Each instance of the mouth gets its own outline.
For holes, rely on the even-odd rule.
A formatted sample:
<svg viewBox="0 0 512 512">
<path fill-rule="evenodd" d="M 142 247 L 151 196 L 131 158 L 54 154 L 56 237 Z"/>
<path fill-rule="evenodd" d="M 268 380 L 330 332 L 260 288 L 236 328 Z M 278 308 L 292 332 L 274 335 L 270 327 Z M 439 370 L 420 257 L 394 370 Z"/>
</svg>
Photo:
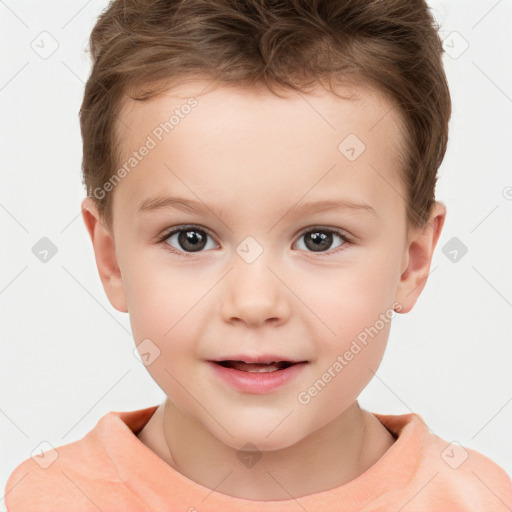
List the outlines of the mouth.
<svg viewBox="0 0 512 512">
<path fill-rule="evenodd" d="M 274 372 L 282 370 L 299 363 L 290 361 L 277 361 L 265 363 L 250 363 L 238 360 L 223 360 L 221 361 L 211 361 L 223 367 L 245 372 L 252 373 Z"/>
<path fill-rule="evenodd" d="M 242 393 L 255 394 L 271 393 L 287 385 L 291 385 L 293 381 L 299 377 L 309 362 L 304 360 L 290 361 L 278 356 L 262 356 L 254 357 L 238 355 L 228 359 L 207 360 L 213 371 L 212 376 L 228 385 L 232 389 Z"/>
</svg>

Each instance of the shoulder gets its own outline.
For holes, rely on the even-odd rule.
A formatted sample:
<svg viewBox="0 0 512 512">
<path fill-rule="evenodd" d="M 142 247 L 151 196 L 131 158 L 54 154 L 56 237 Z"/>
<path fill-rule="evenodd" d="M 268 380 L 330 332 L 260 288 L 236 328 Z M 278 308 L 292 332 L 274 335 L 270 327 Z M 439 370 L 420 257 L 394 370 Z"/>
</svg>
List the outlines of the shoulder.
<svg viewBox="0 0 512 512">
<path fill-rule="evenodd" d="M 61 446 L 53 447 L 49 444 L 42 450 L 18 464 L 9 476 L 4 490 L 5 504 L 8 512 L 37 511 L 68 511 L 107 510 L 115 503 L 119 510 L 144 510 L 145 504 L 128 488 L 110 454 L 113 444 L 122 449 L 130 436 L 122 436 L 123 430 L 111 427 L 112 422 L 120 422 L 119 418 L 113 413 L 109 413 L 100 420 L 96 426 L 81 439 Z"/>
<path fill-rule="evenodd" d="M 87 440 L 82 439 L 75 442 L 54 448 L 48 445 L 48 449 L 32 456 L 18 464 L 9 476 L 4 490 L 5 502 L 8 512 L 15 512 L 27 510 L 64 510 L 73 504 L 73 510 L 86 510 L 94 507 L 94 496 L 97 492 L 98 484 L 107 479 L 111 481 L 116 481 L 115 468 L 108 464 L 108 456 L 96 447 L 91 451 Z"/>
<path fill-rule="evenodd" d="M 375 505 L 391 508 L 399 503 L 401 512 L 423 512 L 435 510 L 465 511 L 508 512 L 512 511 L 512 480 L 505 470 L 485 455 L 456 441 L 448 441 L 433 433 L 419 414 L 412 413 L 404 415 L 377 415 L 378 419 L 396 436 L 397 440 L 388 453 L 400 485 L 379 499 Z"/>
<path fill-rule="evenodd" d="M 4 493 L 7 512 L 21 512 L 26 510 L 51 511 L 66 511 L 105 510 L 114 508 L 125 511 L 146 509 L 146 505 L 130 486 L 125 471 L 137 463 L 132 453 L 142 445 L 134 434 L 144 426 L 158 406 L 153 406 L 140 410 L 119 412 L 113 411 L 100 418 L 94 427 L 82 439 L 55 448 L 48 444 L 18 465 L 9 476 Z M 128 458 L 123 457 L 125 453 L 129 454 Z"/>
<path fill-rule="evenodd" d="M 445 504 L 452 510 L 508 511 L 512 510 L 512 482 L 510 476 L 499 465 L 483 454 L 473 449 L 466 447 L 455 441 L 449 442 L 429 432 L 425 437 L 424 453 L 416 475 L 416 482 L 430 488 L 434 498 L 442 497 Z"/>
</svg>

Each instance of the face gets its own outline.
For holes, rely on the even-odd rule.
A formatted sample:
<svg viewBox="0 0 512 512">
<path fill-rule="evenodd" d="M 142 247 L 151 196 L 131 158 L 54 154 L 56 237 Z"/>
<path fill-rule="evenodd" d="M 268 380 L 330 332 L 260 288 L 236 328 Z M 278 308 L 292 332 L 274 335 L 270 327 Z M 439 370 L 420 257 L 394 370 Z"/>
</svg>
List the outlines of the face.
<svg viewBox="0 0 512 512">
<path fill-rule="evenodd" d="M 105 287 L 115 308 L 129 312 L 134 339 L 149 355 L 148 371 L 167 396 L 179 408 L 225 444 L 238 449 L 250 441 L 262 449 L 279 449 L 292 445 L 331 422 L 353 404 L 379 367 L 387 341 L 394 306 L 409 308 L 402 299 L 404 273 L 411 261 L 406 236 L 406 192 L 399 179 L 399 115 L 383 97 L 368 89 L 351 89 L 352 99 L 341 99 L 320 88 L 308 95 L 289 92 L 284 100 L 263 89 L 245 90 L 225 85 L 201 95 L 205 81 L 176 88 L 145 102 L 126 101 L 120 116 L 129 129 L 121 127 L 123 164 L 137 151 L 138 155 L 113 191 L 113 236 L 118 277 L 118 292 L 113 292 L 113 279 Z M 286 378 L 262 373 L 248 374 L 252 384 L 235 384 L 226 377 L 237 370 L 224 370 L 214 361 L 269 356 L 302 363 L 272 373 L 288 372 Z M 253 382 L 261 376 L 260 388 Z"/>
</svg>

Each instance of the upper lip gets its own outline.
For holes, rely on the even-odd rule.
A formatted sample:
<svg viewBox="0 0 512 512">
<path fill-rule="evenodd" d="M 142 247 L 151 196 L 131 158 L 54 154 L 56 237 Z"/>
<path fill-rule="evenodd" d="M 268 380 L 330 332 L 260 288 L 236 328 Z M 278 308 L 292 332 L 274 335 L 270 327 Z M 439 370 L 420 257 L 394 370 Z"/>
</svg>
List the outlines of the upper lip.
<svg viewBox="0 0 512 512">
<path fill-rule="evenodd" d="M 293 363 L 308 362 L 304 360 L 295 359 L 284 356 L 270 354 L 266 354 L 251 356 L 249 355 L 239 354 L 237 355 L 221 357 L 209 360 L 214 362 L 227 361 L 241 361 L 247 363 L 258 363 L 262 364 L 282 361 L 287 362 Z"/>
</svg>

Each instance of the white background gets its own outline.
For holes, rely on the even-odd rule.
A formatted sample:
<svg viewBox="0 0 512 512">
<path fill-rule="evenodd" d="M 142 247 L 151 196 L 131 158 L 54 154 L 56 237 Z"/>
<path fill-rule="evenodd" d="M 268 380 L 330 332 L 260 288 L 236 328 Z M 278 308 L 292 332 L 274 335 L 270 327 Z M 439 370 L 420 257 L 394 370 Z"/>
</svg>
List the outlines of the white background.
<svg viewBox="0 0 512 512">
<path fill-rule="evenodd" d="M 92 247 L 80 214 L 80 203 L 85 194 L 80 178 L 81 148 L 78 113 L 89 69 L 88 36 L 106 1 L 4 1 L 0 2 L 0 118 L 1 142 L 0 225 L 2 234 L 0 276 L 1 347 L 0 362 L 0 484 L 45 439 L 55 447 L 82 438 L 108 411 L 134 410 L 162 403 L 164 395 L 134 355 L 128 315 L 116 311 L 109 303 L 98 276 Z M 385 414 L 419 413 L 436 435 L 482 452 L 512 474 L 512 326 L 512 228 L 512 34 L 512 0 L 430 1 L 449 55 L 444 56 L 453 104 L 448 151 L 440 171 L 436 197 L 448 206 L 447 220 L 436 250 L 427 286 L 412 312 L 395 317 L 385 357 L 375 377 L 359 397 L 362 408 Z M 46 30 L 59 44 L 55 52 L 44 60 L 30 46 Z M 44 264 L 32 252 L 32 247 L 45 235 L 57 246 L 57 254 Z M 453 236 L 468 247 L 468 253 L 454 263 L 441 250 Z"/>
</svg>

